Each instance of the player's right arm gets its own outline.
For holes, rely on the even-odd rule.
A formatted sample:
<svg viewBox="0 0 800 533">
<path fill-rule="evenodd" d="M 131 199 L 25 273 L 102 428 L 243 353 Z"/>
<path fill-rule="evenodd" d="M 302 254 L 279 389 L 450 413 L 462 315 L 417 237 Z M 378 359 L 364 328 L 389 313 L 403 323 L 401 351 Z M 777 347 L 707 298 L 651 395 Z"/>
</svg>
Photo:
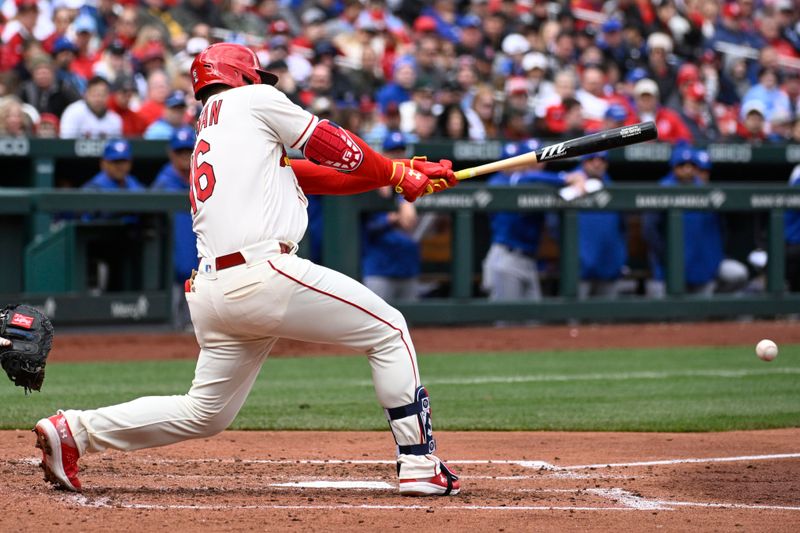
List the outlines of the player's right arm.
<svg viewBox="0 0 800 533">
<path fill-rule="evenodd" d="M 413 201 L 421 196 L 442 190 L 456 183 L 451 169 L 433 162 L 419 162 L 420 170 L 438 172 L 444 177 L 432 179 L 425 173 L 402 161 L 393 161 L 376 152 L 365 142 L 356 135 L 327 120 L 322 120 L 293 103 L 282 93 L 273 87 L 259 86 L 262 90 L 254 91 L 251 105 L 255 118 L 263 122 L 276 136 L 276 141 L 301 150 L 305 157 L 313 164 L 326 170 L 320 171 L 298 161 L 294 162 L 292 166 L 301 188 L 308 194 L 351 194 L 390 185 L 408 201 Z"/>
</svg>

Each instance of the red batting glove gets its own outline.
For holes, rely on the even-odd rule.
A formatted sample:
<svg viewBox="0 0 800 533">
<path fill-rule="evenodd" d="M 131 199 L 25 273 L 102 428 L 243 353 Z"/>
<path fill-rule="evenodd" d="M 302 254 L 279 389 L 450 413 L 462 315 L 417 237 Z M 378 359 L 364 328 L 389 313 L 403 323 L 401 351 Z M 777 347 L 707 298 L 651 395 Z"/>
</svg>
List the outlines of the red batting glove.
<svg viewBox="0 0 800 533">
<path fill-rule="evenodd" d="M 409 202 L 413 202 L 421 196 L 434 192 L 434 186 L 430 179 L 424 174 L 419 171 L 408 167 L 399 161 L 393 161 L 392 164 L 393 169 L 389 181 L 396 193 L 402 194 L 405 200 Z"/>
<path fill-rule="evenodd" d="M 418 171 L 426 175 L 429 179 L 431 183 L 431 188 L 423 194 L 430 194 L 440 192 L 456 185 L 458 182 L 452 169 L 452 161 L 443 159 L 438 162 L 428 161 L 426 156 L 416 156 L 409 160 L 400 160 L 405 166 Z"/>
</svg>

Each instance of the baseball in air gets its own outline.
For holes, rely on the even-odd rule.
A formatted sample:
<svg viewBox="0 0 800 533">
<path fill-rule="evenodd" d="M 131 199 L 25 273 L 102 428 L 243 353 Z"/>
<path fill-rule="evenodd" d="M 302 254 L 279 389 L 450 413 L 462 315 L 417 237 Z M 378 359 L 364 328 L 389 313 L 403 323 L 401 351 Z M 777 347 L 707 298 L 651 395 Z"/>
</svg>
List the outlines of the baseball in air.
<svg viewBox="0 0 800 533">
<path fill-rule="evenodd" d="M 767 339 L 762 339 L 756 346 L 756 353 L 758 357 L 764 361 L 768 362 L 773 360 L 777 357 L 778 353 L 778 348 L 775 342 L 771 340 Z"/>
</svg>

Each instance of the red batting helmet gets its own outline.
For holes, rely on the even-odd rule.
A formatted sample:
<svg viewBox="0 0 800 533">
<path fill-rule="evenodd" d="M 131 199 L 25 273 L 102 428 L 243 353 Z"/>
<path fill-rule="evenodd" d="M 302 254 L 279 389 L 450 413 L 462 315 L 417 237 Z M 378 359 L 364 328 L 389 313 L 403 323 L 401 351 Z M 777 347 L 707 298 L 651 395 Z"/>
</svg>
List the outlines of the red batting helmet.
<svg viewBox="0 0 800 533">
<path fill-rule="evenodd" d="M 277 76 L 262 69 L 257 56 L 252 50 L 242 45 L 231 43 L 217 43 L 208 47 L 196 56 L 191 66 L 191 71 L 193 90 L 196 98 L 200 90 L 213 84 L 223 84 L 232 87 L 238 87 L 253 84 L 265 84 L 274 85 L 278 80 Z"/>
</svg>

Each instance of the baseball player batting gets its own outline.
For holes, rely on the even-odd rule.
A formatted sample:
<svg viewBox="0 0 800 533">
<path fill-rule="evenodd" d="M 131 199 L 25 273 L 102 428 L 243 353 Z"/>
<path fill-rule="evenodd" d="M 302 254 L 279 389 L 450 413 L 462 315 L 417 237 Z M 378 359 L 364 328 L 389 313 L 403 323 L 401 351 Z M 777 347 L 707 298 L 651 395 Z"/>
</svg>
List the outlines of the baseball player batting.
<svg viewBox="0 0 800 533">
<path fill-rule="evenodd" d="M 434 454 L 436 447 L 432 432 L 429 397 L 421 382 L 415 351 L 404 317 L 358 281 L 294 255 L 307 227 L 306 194 L 352 194 L 391 185 L 409 201 L 456 184 L 450 161 L 430 162 L 424 159 L 390 160 L 377 153 L 354 134 L 295 105 L 274 86 L 277 76 L 262 69 L 254 52 L 240 44 L 220 43 L 207 48 L 196 57 L 191 67 L 194 95 L 204 106 L 196 127 L 197 137 L 192 160 L 190 199 L 199 257 L 199 270 L 186 282 L 185 293 L 200 350 L 192 386 L 186 395 L 140 398 L 127 403 L 91 410 L 66 410 L 39 421 L 35 427 L 46 480 L 68 490 L 79 491 L 78 460 L 82 455 L 112 449 L 127 451 L 173 444 L 187 439 L 208 437 L 226 429 L 242 407 L 265 359 L 279 338 L 343 345 L 368 354 L 375 389 L 396 442 L 400 495 L 455 495 L 460 489 L 458 477 Z M 302 150 L 307 160 L 289 161 L 284 146 Z"/>
</svg>

